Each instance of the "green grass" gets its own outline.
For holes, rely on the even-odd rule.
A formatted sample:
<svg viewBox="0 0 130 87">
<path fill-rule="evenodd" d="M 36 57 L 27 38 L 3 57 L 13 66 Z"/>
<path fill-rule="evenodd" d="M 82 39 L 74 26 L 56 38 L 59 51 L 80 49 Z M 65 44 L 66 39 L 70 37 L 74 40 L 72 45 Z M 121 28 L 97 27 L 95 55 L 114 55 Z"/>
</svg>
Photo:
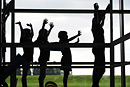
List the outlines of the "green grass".
<svg viewBox="0 0 130 87">
<path fill-rule="evenodd" d="M 70 75 L 68 81 L 68 87 L 91 87 L 92 83 L 92 76 L 90 75 Z M 47 75 L 45 81 L 45 82 L 49 81 L 53 81 L 58 84 L 58 87 L 63 87 L 62 81 L 63 77 L 63 75 Z M 38 87 L 38 76 L 28 76 L 28 87 Z M 110 76 L 103 76 L 103 77 L 100 82 L 100 87 L 110 87 Z M 119 76 L 115 76 L 115 87 L 121 87 L 121 77 Z M 126 76 L 126 84 L 127 86 L 125 87 L 130 87 L 130 76 Z M 21 82 L 21 76 L 17 76 L 18 80 L 18 82 L 17 87 L 22 87 Z M 10 80 L 9 82 L 9 78 L 6 80 L 9 85 Z"/>
</svg>

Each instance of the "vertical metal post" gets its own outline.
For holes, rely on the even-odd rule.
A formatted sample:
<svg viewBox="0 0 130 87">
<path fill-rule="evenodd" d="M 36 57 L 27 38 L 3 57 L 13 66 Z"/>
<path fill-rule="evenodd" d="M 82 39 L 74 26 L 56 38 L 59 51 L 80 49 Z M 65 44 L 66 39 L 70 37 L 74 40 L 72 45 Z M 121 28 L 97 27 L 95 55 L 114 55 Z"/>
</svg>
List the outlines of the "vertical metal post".
<svg viewBox="0 0 130 87">
<path fill-rule="evenodd" d="M 11 0 L 13 1 L 13 9 L 11 13 L 11 43 L 14 44 L 15 42 L 15 16 L 14 12 L 15 6 L 15 0 Z M 10 87 L 15 87 L 15 84 L 14 84 L 16 80 L 16 72 L 14 72 L 11 76 L 10 80 L 11 80 L 10 84 L 11 82 Z M 16 54 L 16 47 L 11 47 L 11 61 L 15 58 Z"/>
<path fill-rule="evenodd" d="M 119 5 L 121 12 L 120 16 L 119 14 L 120 20 L 120 37 L 123 37 L 124 35 L 124 16 L 123 9 L 124 11 L 123 3 L 124 5 L 123 0 L 119 0 Z M 126 87 L 125 74 L 125 65 L 121 65 L 121 87 Z M 125 61 L 125 48 L 124 43 L 123 41 L 120 45 L 121 55 L 121 62 L 124 63 Z"/>
<path fill-rule="evenodd" d="M 2 0 L 0 0 L 0 45 L 2 44 Z M 0 46 L 0 62 L 0 66 L 1 68 L 2 60 L 2 46 Z"/>
<path fill-rule="evenodd" d="M 114 65 L 113 67 L 114 63 L 114 47 L 115 46 L 111 45 L 110 50 L 110 87 L 115 87 L 115 83 L 114 72 Z M 111 44 L 113 41 L 113 10 L 112 12 L 113 8 L 113 2 L 112 1 L 114 0 L 110 0 L 110 6 L 111 4 L 110 13 L 110 32 L 111 40 Z"/>
<path fill-rule="evenodd" d="M 2 53 L 3 65 L 5 68 L 5 53 L 6 52 Z M 4 28 L 3 26 L 2 29 L 5 33 L 6 29 L 5 31 L 6 27 L 6 22 L 4 23 L 3 24 Z M 6 4 L 6 0 L 3 0 L 3 8 L 4 8 Z M 3 34 L 5 35 L 2 35 L 4 38 L 6 34 Z M 3 15 L 4 17 L 5 19 L 5 15 Z M 5 39 L 6 39 L 6 38 L 5 37 Z"/>
</svg>

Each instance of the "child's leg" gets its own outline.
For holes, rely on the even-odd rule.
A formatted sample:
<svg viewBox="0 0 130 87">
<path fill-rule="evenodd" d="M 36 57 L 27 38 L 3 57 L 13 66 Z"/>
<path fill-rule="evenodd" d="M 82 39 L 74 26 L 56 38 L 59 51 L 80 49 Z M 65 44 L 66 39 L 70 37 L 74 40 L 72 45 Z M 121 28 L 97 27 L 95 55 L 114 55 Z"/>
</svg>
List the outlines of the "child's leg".
<svg viewBox="0 0 130 87">
<path fill-rule="evenodd" d="M 105 71 L 105 67 L 104 69 L 94 69 L 93 74 L 93 86 L 91 87 L 99 87 L 99 82 L 103 75 Z"/>
<path fill-rule="evenodd" d="M 41 62 L 40 63 L 40 70 L 39 83 L 39 87 L 44 87 L 44 80 L 46 76 L 46 68 L 47 62 L 45 61 Z"/>
<path fill-rule="evenodd" d="M 67 87 L 67 82 L 69 74 L 69 71 L 68 70 L 64 70 L 64 76 L 63 81 L 64 87 Z"/>
<path fill-rule="evenodd" d="M 104 56 L 104 51 L 101 50 L 98 51 L 99 50 L 95 51 L 94 56 L 95 56 L 95 63 L 94 64 L 95 67 L 94 67 L 94 70 L 93 70 L 93 79 L 92 80 L 93 81 L 93 86 L 92 87 L 99 87 L 99 81 L 100 81 L 100 79 L 101 79 L 105 71 L 105 56 Z M 102 66 L 101 68 L 100 66 Z M 100 67 L 100 68 L 99 68 Z"/>
<path fill-rule="evenodd" d="M 22 82 L 22 87 L 27 87 L 27 77 L 26 79 L 29 68 L 30 64 L 29 62 L 25 62 L 23 65 L 23 69 Z"/>
</svg>

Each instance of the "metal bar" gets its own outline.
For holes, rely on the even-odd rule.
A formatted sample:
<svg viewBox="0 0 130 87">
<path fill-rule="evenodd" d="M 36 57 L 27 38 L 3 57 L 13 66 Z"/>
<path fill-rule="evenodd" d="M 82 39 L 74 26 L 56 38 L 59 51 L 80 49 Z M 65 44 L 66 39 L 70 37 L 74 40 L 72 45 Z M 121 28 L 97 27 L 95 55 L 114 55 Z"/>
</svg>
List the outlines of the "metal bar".
<svg viewBox="0 0 130 87">
<path fill-rule="evenodd" d="M 114 62 L 114 46 L 111 45 L 110 50 L 110 87 L 115 87 L 115 82 L 114 79 L 115 81 L 114 74 L 114 66 L 113 68 Z M 110 0 L 110 33 L 111 41 L 109 42 L 113 42 L 113 0 Z"/>
<path fill-rule="evenodd" d="M 71 66 L 71 68 L 94 68 L 94 66 Z M 61 68 L 61 66 L 47 66 L 47 68 Z M 40 66 L 30 66 L 30 68 L 40 68 Z M 110 66 L 105 66 L 105 68 L 110 68 Z M 21 67 L 22 67 L 22 66 L 21 65 Z M 100 68 L 101 68 L 101 67 L 100 66 Z"/>
<path fill-rule="evenodd" d="M 13 12 L 12 10 L 11 17 L 11 28 L 12 26 L 11 30 L 12 28 L 11 33 L 11 43 L 14 44 L 15 42 L 15 26 L 14 28 L 15 24 L 15 16 L 14 11 Z M 12 73 L 11 76 L 10 81 L 11 79 L 10 84 L 11 87 L 15 87 L 15 84 L 14 84 L 16 80 L 16 72 Z M 15 58 L 16 54 L 16 48 L 15 47 L 11 47 L 11 61 Z M 15 6 L 15 0 L 11 0 L 13 1 L 13 10 L 14 10 Z"/>
<path fill-rule="evenodd" d="M 84 10 L 80 9 L 82 10 L 70 9 L 15 9 L 15 12 L 18 13 L 81 13 L 79 14 L 84 13 L 93 13 L 95 11 L 93 10 Z"/>
<path fill-rule="evenodd" d="M 94 68 L 94 66 L 71 66 L 71 68 Z M 61 68 L 60 64 L 59 66 L 47 66 L 47 68 Z M 40 68 L 40 66 L 30 66 L 30 68 Z M 110 66 L 105 66 L 105 68 L 110 68 Z M 22 66 L 18 67 L 21 68 L 22 68 Z M 4 66 L 7 67 L 9 66 Z M 97 66 L 97 68 L 98 68 L 98 67 Z M 100 68 L 101 68 L 101 67 L 100 66 Z"/>
<path fill-rule="evenodd" d="M 129 33 L 125 35 L 122 36 L 124 37 L 119 37 L 121 38 L 117 39 L 110 44 L 114 46 L 116 45 L 129 39 L 130 39 L 130 33 Z"/>
<path fill-rule="evenodd" d="M 93 62 L 72 62 L 72 65 L 93 65 L 95 63 Z M 61 64 L 61 62 L 47 62 L 48 65 L 57 65 Z M 38 64 L 39 66 L 39 62 L 34 62 L 29 64 L 37 65 Z M 116 65 L 123 63 L 121 62 L 115 62 Z M 110 62 L 105 62 L 106 65 L 110 65 Z M 10 62 L 6 62 L 6 65 L 10 64 Z M 125 62 L 125 64 L 129 64 L 128 63 L 130 64 L 130 62 Z"/>
<path fill-rule="evenodd" d="M 2 44 L 2 0 L 0 0 L 0 44 Z M 0 45 L 0 66 L 1 68 L 2 60 L 2 47 Z"/>
<path fill-rule="evenodd" d="M 72 62 L 72 68 L 94 68 L 94 62 Z M 58 67 L 60 67 L 61 63 L 62 62 L 47 62 L 47 64 L 48 68 L 52 68 L 53 66 L 53 68 Z M 123 62 L 125 63 L 119 62 L 115 62 L 115 63 L 112 67 L 120 67 L 122 65 L 130 65 L 130 62 Z M 39 68 L 40 66 L 39 62 L 35 62 L 30 64 L 32 65 L 33 63 L 33 66 L 30 67 L 33 68 Z M 110 66 L 110 62 L 106 62 L 105 65 L 106 63 L 105 67 L 107 68 L 111 68 Z M 10 63 L 11 62 L 6 62 L 6 68 Z M 21 65 L 20 68 L 22 67 Z"/>
<path fill-rule="evenodd" d="M 121 87 L 126 87 L 125 73 L 125 65 L 121 65 Z M 123 11 L 120 15 L 120 36 L 123 37 L 124 35 L 124 15 Z M 124 41 L 120 44 L 121 56 L 121 62 L 124 63 L 125 61 L 125 50 Z M 124 4 L 123 0 L 119 0 L 119 6 L 121 11 L 125 10 L 124 9 Z"/>
<path fill-rule="evenodd" d="M 101 43 L 102 44 L 98 43 L 94 43 L 96 44 L 90 43 L 76 43 L 62 44 L 57 44 L 53 43 L 45 44 L 34 44 L 36 43 L 28 44 L 14 43 L 6 43 L 1 45 L 3 46 L 1 47 L 39 47 L 52 48 L 61 48 L 65 47 L 78 48 L 87 48 L 98 47 L 96 48 L 101 47 L 103 47 L 110 48 L 110 44 L 108 43 L 103 44 Z"/>
<path fill-rule="evenodd" d="M 5 52 L 2 53 L 3 67 L 5 66 Z M 3 25 L 4 27 L 2 27 L 2 31 L 4 31 L 5 32 L 6 30 L 5 29 L 6 29 L 6 22 L 3 23 Z M 5 8 L 6 5 L 6 0 L 3 0 L 3 8 Z M 4 38 L 6 34 L 2 35 Z M 5 18 L 5 15 L 3 15 L 3 18 Z M 5 39 L 7 39 L 5 38 Z M 4 20 L 4 19 L 3 19 Z"/>
<path fill-rule="evenodd" d="M 93 62 L 72 62 L 72 65 L 93 65 L 95 63 Z M 124 64 L 128 64 L 129 66 L 130 62 L 130 61 L 127 61 L 123 63 L 121 62 L 114 62 L 116 66 L 117 65 Z M 61 62 L 47 62 L 48 65 L 57 65 L 61 64 Z M 39 62 L 32 62 L 34 63 L 29 63 L 35 65 L 39 65 Z M 105 62 L 106 65 L 110 65 L 110 62 Z M 7 65 L 8 65 L 11 63 L 9 62 L 4 63 Z"/>
<path fill-rule="evenodd" d="M 17 13 L 81 13 L 79 14 L 84 13 L 94 13 L 94 10 L 86 9 L 78 9 L 80 10 L 72 9 L 15 9 L 14 11 Z M 130 10 L 122 10 L 124 11 L 118 10 L 112 10 L 112 12 L 116 14 L 121 13 L 127 13 L 125 14 L 130 13 Z M 105 10 L 101 10 L 99 11 L 103 11 Z"/>
<path fill-rule="evenodd" d="M 127 65 L 130 65 L 130 62 L 122 62 L 124 63 L 120 62 L 122 63 L 112 65 L 115 67 L 119 67 Z"/>
</svg>

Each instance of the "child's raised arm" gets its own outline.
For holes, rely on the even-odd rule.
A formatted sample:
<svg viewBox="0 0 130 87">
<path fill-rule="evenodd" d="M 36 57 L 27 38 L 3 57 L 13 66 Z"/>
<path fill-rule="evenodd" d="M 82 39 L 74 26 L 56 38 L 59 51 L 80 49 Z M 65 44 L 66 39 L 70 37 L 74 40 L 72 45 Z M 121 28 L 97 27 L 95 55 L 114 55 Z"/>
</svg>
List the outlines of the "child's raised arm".
<svg viewBox="0 0 130 87">
<path fill-rule="evenodd" d="M 21 34 L 23 32 L 23 28 L 21 22 L 19 22 L 21 21 L 14 23 L 17 24 L 20 26 Z"/>
<path fill-rule="evenodd" d="M 22 25 L 20 21 L 15 23 L 16 24 L 18 24 L 20 28 L 21 34 L 22 37 L 26 36 L 24 34 Z"/>
<path fill-rule="evenodd" d="M 34 33 L 33 28 L 31 23 L 26 25 L 29 26 L 31 29 L 31 37 L 35 36 L 34 35 Z"/>
<path fill-rule="evenodd" d="M 21 34 L 20 42 L 23 42 L 21 41 L 25 38 L 25 34 L 21 23 L 20 21 L 15 23 L 16 24 L 18 24 L 20 26 Z"/>
<path fill-rule="evenodd" d="M 43 22 L 42 29 L 45 29 L 45 24 L 49 23 L 48 22 L 48 19 L 44 19 Z"/>
<path fill-rule="evenodd" d="M 49 26 L 50 24 L 50 30 L 49 28 L 48 35 L 47 35 L 48 37 L 51 31 L 54 26 L 53 22 L 50 22 Z"/>
<path fill-rule="evenodd" d="M 68 39 L 68 41 L 71 41 L 77 37 L 81 35 L 81 31 L 78 31 L 78 34 Z"/>
</svg>

